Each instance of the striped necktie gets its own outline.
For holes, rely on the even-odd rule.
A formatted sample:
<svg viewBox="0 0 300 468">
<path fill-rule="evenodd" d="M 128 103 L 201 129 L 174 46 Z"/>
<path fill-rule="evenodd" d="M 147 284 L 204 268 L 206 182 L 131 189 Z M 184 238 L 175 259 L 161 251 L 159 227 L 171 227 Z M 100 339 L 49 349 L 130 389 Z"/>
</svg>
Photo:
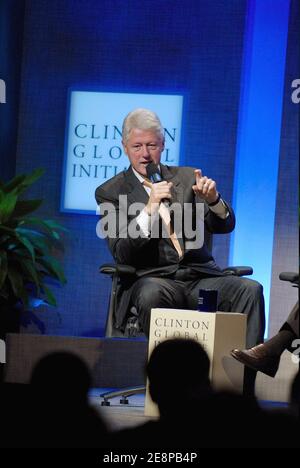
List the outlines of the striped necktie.
<svg viewBox="0 0 300 468">
<path fill-rule="evenodd" d="M 176 250 L 179 256 L 179 258 L 182 258 L 183 254 L 182 250 L 175 231 L 174 230 L 172 226 L 170 213 L 169 209 L 166 204 L 162 203 L 160 203 L 158 212 L 164 224 L 167 231 L 168 235 L 172 242 L 174 247 Z M 147 179 L 143 180 L 143 185 L 149 188 L 152 188 L 152 183 Z"/>
</svg>

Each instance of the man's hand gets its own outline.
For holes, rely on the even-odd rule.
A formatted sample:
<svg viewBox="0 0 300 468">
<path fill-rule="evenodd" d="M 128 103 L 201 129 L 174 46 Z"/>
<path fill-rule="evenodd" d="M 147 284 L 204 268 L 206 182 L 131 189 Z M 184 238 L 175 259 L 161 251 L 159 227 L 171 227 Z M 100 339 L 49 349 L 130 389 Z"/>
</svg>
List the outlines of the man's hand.
<svg viewBox="0 0 300 468">
<path fill-rule="evenodd" d="M 215 181 L 205 176 L 202 176 L 202 171 L 197 169 L 196 171 L 195 169 L 196 185 L 191 186 L 194 191 L 194 193 L 198 195 L 202 198 L 208 203 L 212 203 L 216 201 L 218 197 L 218 193 Z"/>
<path fill-rule="evenodd" d="M 174 184 L 171 182 L 162 181 L 157 183 L 152 184 L 151 192 L 149 198 L 149 200 L 145 208 L 147 213 L 153 215 L 154 213 L 158 211 L 160 202 L 164 199 L 171 199 L 171 188 Z"/>
</svg>

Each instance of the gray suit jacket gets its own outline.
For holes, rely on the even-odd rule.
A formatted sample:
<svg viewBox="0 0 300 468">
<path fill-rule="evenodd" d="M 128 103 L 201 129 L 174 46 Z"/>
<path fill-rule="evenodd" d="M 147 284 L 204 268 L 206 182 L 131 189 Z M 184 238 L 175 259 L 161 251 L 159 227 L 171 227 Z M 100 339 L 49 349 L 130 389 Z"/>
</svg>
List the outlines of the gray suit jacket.
<svg viewBox="0 0 300 468">
<path fill-rule="evenodd" d="M 137 272 L 135 280 L 142 276 L 150 276 L 167 277 L 174 273 L 180 266 L 187 266 L 204 274 L 220 276 L 222 272 L 215 262 L 209 249 L 211 233 L 230 233 L 235 227 L 235 217 L 231 207 L 224 201 L 229 211 L 229 216 L 224 220 L 211 211 L 205 201 L 195 197 L 192 187 L 195 183 L 194 169 L 189 167 L 170 167 L 161 164 L 161 172 L 163 180 L 173 182 L 171 203 L 178 202 L 182 208 L 188 202 L 192 208 L 192 219 L 196 217 L 196 203 L 203 203 L 204 212 L 205 242 L 201 248 L 187 248 L 189 240 L 184 236 L 184 215 L 180 223 L 183 236 L 178 238 L 184 254 L 181 260 L 170 239 L 162 238 L 139 237 L 134 239 L 126 235 L 126 228 L 117 221 L 116 228 L 116 234 L 108 237 L 109 248 L 114 258 L 117 263 L 130 265 L 135 267 Z M 135 202 L 146 204 L 148 200 L 148 195 L 130 167 L 127 171 L 124 171 L 106 182 L 97 188 L 95 196 L 98 204 L 105 203 L 112 203 L 117 214 L 122 214 L 135 230 L 137 212 L 129 215 L 124 205 L 119 203 L 119 195 L 127 195 L 128 206 Z M 122 281 L 118 292 L 118 304 L 114 324 L 118 329 L 123 327 L 130 299 L 131 289 L 134 279 L 128 281 L 128 277 Z"/>
</svg>

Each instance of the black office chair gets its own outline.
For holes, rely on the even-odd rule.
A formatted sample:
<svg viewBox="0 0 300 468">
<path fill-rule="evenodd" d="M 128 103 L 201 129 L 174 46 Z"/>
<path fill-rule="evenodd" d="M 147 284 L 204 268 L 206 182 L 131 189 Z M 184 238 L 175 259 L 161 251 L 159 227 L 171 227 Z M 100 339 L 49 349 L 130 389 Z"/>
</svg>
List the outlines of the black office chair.
<svg viewBox="0 0 300 468">
<path fill-rule="evenodd" d="M 113 337 L 134 338 L 138 336 L 145 336 L 140 331 L 138 323 L 138 318 L 136 309 L 132 307 L 128 318 L 124 332 L 114 327 L 114 324 L 117 311 L 118 297 L 118 287 L 121 280 L 125 278 L 129 280 L 134 278 L 136 274 L 136 270 L 133 266 L 118 264 L 112 264 L 103 264 L 99 270 L 102 274 L 110 275 L 112 280 L 111 292 L 110 293 L 108 310 L 105 328 L 105 338 Z"/>
<path fill-rule="evenodd" d="M 110 275 L 112 279 L 112 286 L 110 294 L 108 311 L 105 329 L 105 337 L 119 337 L 128 338 L 143 337 L 144 335 L 140 330 L 138 322 L 138 315 L 136 310 L 133 306 L 130 310 L 124 332 L 122 332 L 114 327 L 118 304 L 118 288 L 120 281 L 133 281 L 136 274 L 136 269 L 130 265 L 114 264 L 109 263 L 101 265 L 99 271 L 104 274 Z M 231 266 L 233 267 L 228 267 L 222 270 L 224 274 L 239 276 L 249 276 L 253 274 L 253 270 L 252 267 L 246 266 Z M 205 244 L 210 252 L 212 252 L 213 244 L 213 234 L 205 228 L 204 233 Z"/>
<path fill-rule="evenodd" d="M 299 288 L 299 273 L 293 272 L 281 272 L 279 275 L 279 279 L 283 281 L 286 281 L 291 282 L 293 287 L 295 287 Z"/>
</svg>

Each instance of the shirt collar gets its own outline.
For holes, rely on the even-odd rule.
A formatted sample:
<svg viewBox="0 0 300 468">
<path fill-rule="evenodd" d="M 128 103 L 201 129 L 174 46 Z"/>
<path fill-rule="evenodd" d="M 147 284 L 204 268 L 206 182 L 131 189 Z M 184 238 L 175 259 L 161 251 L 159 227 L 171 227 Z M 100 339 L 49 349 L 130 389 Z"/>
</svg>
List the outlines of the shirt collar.
<svg viewBox="0 0 300 468">
<path fill-rule="evenodd" d="M 145 179 L 145 178 L 134 169 L 132 165 L 132 170 L 134 174 L 138 179 L 141 183 L 143 183 Z M 160 167 L 160 165 L 158 165 L 159 170 L 161 170 Z"/>
</svg>

